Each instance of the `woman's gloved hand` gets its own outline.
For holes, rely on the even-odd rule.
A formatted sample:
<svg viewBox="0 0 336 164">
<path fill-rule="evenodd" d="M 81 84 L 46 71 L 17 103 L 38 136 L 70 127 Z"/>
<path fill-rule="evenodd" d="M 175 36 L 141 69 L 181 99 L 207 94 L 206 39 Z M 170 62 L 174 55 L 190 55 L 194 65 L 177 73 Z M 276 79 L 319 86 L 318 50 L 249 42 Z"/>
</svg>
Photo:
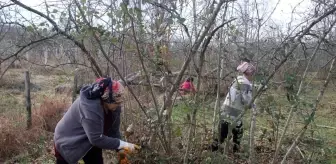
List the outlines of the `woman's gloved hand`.
<svg viewBox="0 0 336 164">
<path fill-rule="evenodd" d="M 120 144 L 118 148 L 118 150 L 125 150 L 127 152 L 132 152 L 137 149 L 140 149 L 140 146 L 127 142 L 120 140 Z"/>
</svg>

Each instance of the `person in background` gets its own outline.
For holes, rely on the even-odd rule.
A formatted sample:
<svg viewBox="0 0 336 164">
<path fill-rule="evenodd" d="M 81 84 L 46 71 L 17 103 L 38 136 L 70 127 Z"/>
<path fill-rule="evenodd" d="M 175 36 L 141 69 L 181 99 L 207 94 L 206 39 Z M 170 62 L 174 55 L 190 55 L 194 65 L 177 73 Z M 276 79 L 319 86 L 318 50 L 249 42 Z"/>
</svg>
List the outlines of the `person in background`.
<svg viewBox="0 0 336 164">
<path fill-rule="evenodd" d="M 226 96 L 225 100 L 221 107 L 219 126 L 218 124 L 219 139 L 213 143 L 211 147 L 213 151 L 217 151 L 219 144 L 222 144 L 227 137 L 229 133 L 229 127 L 237 117 L 243 112 L 245 107 L 251 102 L 252 98 L 252 84 L 251 82 L 256 69 L 253 65 L 247 62 L 242 62 L 237 68 L 239 75 L 235 79 L 231 85 L 229 91 Z M 233 152 L 239 151 L 240 147 L 241 138 L 243 137 L 243 124 L 242 120 L 238 120 L 236 125 L 231 131 L 233 138 Z"/>
<path fill-rule="evenodd" d="M 98 78 L 94 84 L 83 87 L 80 91 L 80 96 L 74 102 L 56 126 L 54 136 L 54 145 L 56 161 L 57 164 L 73 164 L 82 159 L 87 164 L 103 164 L 102 149 L 119 150 L 126 149 L 129 151 L 133 151 L 137 146 L 131 143 L 126 142 L 120 139 L 120 133 L 119 129 L 120 123 L 120 119 L 121 105 L 123 101 L 124 87 L 117 81 L 115 81 L 110 78 Z"/>
<path fill-rule="evenodd" d="M 190 93 L 194 94 L 196 91 L 195 86 L 194 88 L 193 81 L 194 81 L 193 77 L 188 77 L 181 85 L 179 89 L 181 94 L 182 95 L 186 95 Z"/>
</svg>

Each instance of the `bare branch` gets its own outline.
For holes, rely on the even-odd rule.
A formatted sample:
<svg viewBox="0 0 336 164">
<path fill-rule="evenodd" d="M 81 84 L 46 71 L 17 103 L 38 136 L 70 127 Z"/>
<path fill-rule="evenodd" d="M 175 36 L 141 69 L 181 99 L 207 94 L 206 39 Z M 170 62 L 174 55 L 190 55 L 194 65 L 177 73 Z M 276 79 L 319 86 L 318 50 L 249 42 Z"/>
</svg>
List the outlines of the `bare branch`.
<svg viewBox="0 0 336 164">
<path fill-rule="evenodd" d="M 8 4 L 4 5 L 0 5 L 0 10 L 5 9 L 3 8 L 9 7 L 14 5 L 16 4 Z"/>
<path fill-rule="evenodd" d="M 293 115 L 293 111 L 297 108 L 299 102 L 297 101 L 291 108 L 285 126 L 284 131 L 281 135 L 280 139 L 279 139 L 272 163 L 275 163 L 282 143 L 283 138 L 287 130 L 289 123 L 291 120 Z M 327 16 L 326 14 L 331 14 L 336 11 L 336 8 L 333 9 L 328 12 L 324 15 L 314 21 L 304 30 L 303 29 L 303 33 L 298 37 L 298 41 L 301 41 L 301 39 L 304 35 L 308 33 L 311 28 L 320 21 Z M 317 52 L 317 51 L 320 46 L 322 39 L 320 39 L 317 46 L 316 47 L 313 57 Z M 296 92 L 296 96 L 299 96 L 301 92 L 302 84 L 303 81 L 301 81 L 300 87 L 297 93 Z M 332 25 L 328 32 L 325 33 L 323 37 L 320 38 L 325 38 L 330 31 L 333 26 Z M 287 57 L 284 59 L 288 60 L 286 59 L 290 56 L 286 55 Z M 298 43 L 297 42 L 295 47 L 297 47 Z M 292 51 L 291 53 L 294 51 L 292 50 L 290 51 Z M 309 67 L 309 66 L 310 65 L 306 66 Z M 305 76 L 306 74 L 303 75 Z M 302 77 L 304 78 L 306 77 Z M 331 12 L 332 11 L 334 12 Z"/>
<path fill-rule="evenodd" d="M 0 81 L 4 75 L 7 71 L 18 58 L 15 58 L 6 68 L 3 72 L 0 77 Z"/>
<path fill-rule="evenodd" d="M 283 164 L 285 163 L 287 158 L 293 149 L 294 148 L 298 145 L 297 144 L 302 136 L 304 135 L 307 129 L 309 124 L 311 123 L 315 115 L 315 113 L 317 109 L 317 107 L 320 101 L 323 97 L 325 91 L 331 79 L 331 75 L 334 68 L 336 61 L 335 63 L 336 58 L 334 58 L 331 64 L 327 77 L 323 86 L 320 92 L 315 101 L 313 108 L 311 109 L 312 111 L 309 117 L 308 121 L 306 121 L 306 122 L 300 133 L 296 138 L 290 147 L 287 151 L 285 156 L 284 156 L 282 161 L 281 164 Z"/>
<path fill-rule="evenodd" d="M 99 46 L 102 53 L 105 58 L 112 66 L 116 71 L 119 76 L 127 87 L 128 87 L 130 92 L 135 99 L 139 105 L 144 114 L 145 114 L 146 118 L 149 118 L 146 111 L 143 106 L 142 106 L 140 101 L 136 96 L 133 91 L 128 85 L 125 79 L 122 75 L 117 66 L 111 61 L 107 55 L 107 54 L 104 49 L 101 42 L 96 34 L 93 34 L 93 35 Z M 83 10 L 82 10 L 80 5 L 78 1 L 76 0 L 74 0 L 76 4 L 76 5 L 80 12 L 85 22 L 93 32 L 93 28 L 88 21 L 85 16 L 85 14 Z"/>
<path fill-rule="evenodd" d="M 63 35 L 70 40 L 75 43 L 75 45 L 79 47 L 86 55 L 91 63 L 92 63 L 95 69 L 94 70 L 95 73 L 97 77 L 99 77 L 103 75 L 103 74 L 99 66 L 93 57 L 86 48 L 83 43 L 81 43 L 78 41 L 71 35 L 60 29 L 56 22 L 51 18 L 41 12 L 34 9 L 24 4 L 17 0 L 11 0 L 12 2 L 21 7 L 42 17 L 44 18 L 53 25 L 54 28 L 58 33 Z"/>
<path fill-rule="evenodd" d="M 20 46 L 20 49 L 12 55 L 9 56 L 3 59 L 0 59 L 1 60 L 0 64 L 1 63 L 7 60 L 12 58 L 13 57 L 18 57 L 16 56 L 20 53 L 26 48 L 40 42 L 45 41 L 54 37 L 58 35 L 57 33 L 51 36 L 47 37 L 37 40 L 31 42 L 23 46 Z"/>
<path fill-rule="evenodd" d="M 165 10 L 179 19 L 181 19 L 181 17 L 179 13 L 177 13 L 177 11 L 173 9 L 171 9 L 167 6 L 163 4 L 153 1 L 151 1 L 147 3 L 154 5 L 152 6 L 156 6 Z M 182 21 L 178 21 L 178 23 L 182 25 L 184 30 L 186 33 L 189 39 L 191 39 L 191 37 L 189 31 L 187 27 Z"/>
</svg>

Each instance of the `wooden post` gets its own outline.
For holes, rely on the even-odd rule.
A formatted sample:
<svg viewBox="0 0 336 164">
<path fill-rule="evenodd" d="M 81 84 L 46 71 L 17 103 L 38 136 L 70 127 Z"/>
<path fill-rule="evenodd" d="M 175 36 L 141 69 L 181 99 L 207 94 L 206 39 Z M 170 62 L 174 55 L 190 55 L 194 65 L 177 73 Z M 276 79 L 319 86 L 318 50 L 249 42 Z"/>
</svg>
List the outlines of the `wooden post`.
<svg viewBox="0 0 336 164">
<path fill-rule="evenodd" d="M 2 65 L 3 62 L 1 58 L 0 60 L 0 73 L 2 73 L 2 67 L 3 63 Z"/>
<path fill-rule="evenodd" d="M 31 111 L 31 104 L 30 89 L 30 82 L 29 71 L 25 71 L 25 94 L 26 102 L 27 118 L 27 129 L 29 129 L 30 128 L 32 124 Z"/>
<path fill-rule="evenodd" d="M 72 93 L 72 103 L 76 100 L 77 92 L 78 79 L 78 75 L 76 74 L 78 74 L 78 70 L 76 69 L 74 72 L 74 79 Z"/>
</svg>

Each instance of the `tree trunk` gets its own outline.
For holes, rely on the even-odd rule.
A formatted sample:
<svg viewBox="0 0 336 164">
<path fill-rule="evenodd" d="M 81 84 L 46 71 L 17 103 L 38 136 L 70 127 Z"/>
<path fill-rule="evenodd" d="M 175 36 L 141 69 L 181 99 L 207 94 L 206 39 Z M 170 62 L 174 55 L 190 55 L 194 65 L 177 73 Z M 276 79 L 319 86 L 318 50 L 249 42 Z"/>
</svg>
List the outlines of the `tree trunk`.
<svg viewBox="0 0 336 164">
<path fill-rule="evenodd" d="M 216 98 L 214 110 L 213 117 L 213 121 L 212 132 L 213 138 L 218 137 L 216 136 L 215 136 L 218 119 L 217 121 L 218 116 L 219 118 L 220 108 L 220 97 L 222 86 L 219 84 L 221 84 L 221 80 L 223 76 L 224 72 L 224 59 L 222 59 L 221 54 L 220 52 L 218 55 L 218 72 L 217 89 Z"/>
</svg>

